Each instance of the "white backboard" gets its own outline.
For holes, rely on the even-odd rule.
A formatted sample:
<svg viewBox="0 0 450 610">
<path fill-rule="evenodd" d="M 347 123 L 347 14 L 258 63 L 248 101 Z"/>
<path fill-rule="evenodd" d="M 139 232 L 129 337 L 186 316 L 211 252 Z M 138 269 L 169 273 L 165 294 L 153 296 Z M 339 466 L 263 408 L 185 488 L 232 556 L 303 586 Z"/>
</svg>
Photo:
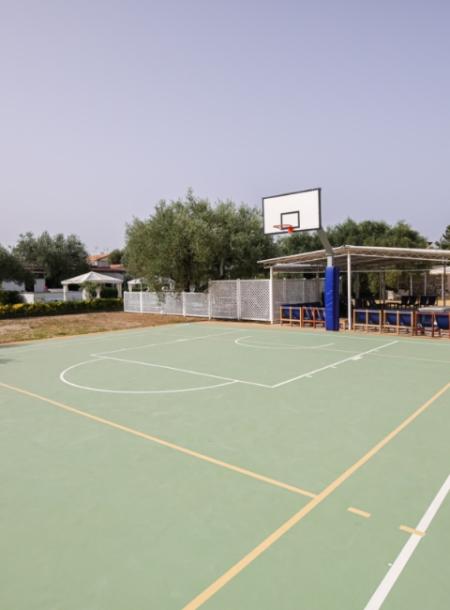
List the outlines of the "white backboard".
<svg viewBox="0 0 450 610">
<path fill-rule="evenodd" d="M 262 198 L 264 226 L 264 234 L 287 234 L 287 229 L 276 228 L 276 225 L 291 225 L 294 232 L 316 230 L 321 228 L 321 192 L 320 188 L 307 190 Z"/>
</svg>

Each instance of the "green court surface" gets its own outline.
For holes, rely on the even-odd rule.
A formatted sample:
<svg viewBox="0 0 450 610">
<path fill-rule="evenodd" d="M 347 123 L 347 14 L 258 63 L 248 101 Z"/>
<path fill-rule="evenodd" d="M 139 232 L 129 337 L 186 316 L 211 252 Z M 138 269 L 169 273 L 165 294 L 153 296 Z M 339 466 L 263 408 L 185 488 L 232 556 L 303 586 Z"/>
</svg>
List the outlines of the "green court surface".
<svg viewBox="0 0 450 610">
<path fill-rule="evenodd" d="M 0 610 L 230 610 L 449 610 L 450 599 L 450 341 L 333 333 L 251 325 L 193 323 L 0 347 L 0 535 L 1 543 Z"/>
</svg>

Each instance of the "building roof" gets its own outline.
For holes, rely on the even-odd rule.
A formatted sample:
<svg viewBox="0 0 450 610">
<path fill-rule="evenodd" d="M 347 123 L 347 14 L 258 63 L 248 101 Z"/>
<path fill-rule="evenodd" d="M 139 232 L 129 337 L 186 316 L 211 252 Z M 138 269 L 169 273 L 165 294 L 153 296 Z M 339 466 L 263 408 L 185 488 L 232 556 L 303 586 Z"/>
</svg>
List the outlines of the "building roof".
<svg viewBox="0 0 450 610">
<path fill-rule="evenodd" d="M 106 259 L 109 257 L 110 253 L 99 253 L 101 254 L 89 255 L 87 258 L 88 263 L 93 263 L 102 260 Z"/>
<path fill-rule="evenodd" d="M 122 284 L 122 280 L 110 276 L 105 274 L 102 274 L 92 271 L 87 273 L 64 280 L 60 283 L 63 285 L 76 284 L 83 284 L 89 282 L 94 282 L 98 284 Z"/>
<path fill-rule="evenodd" d="M 346 266 L 347 255 L 351 256 L 352 269 L 379 270 L 390 268 L 404 262 L 422 262 L 424 267 L 430 267 L 437 263 L 450 264 L 450 250 L 372 246 L 363 246 L 345 245 L 332 248 L 335 266 Z M 323 269 L 326 265 L 327 255 L 325 249 L 258 261 L 268 268 L 272 267 L 276 270 L 283 271 L 307 271 L 305 264 L 311 270 Z"/>
</svg>

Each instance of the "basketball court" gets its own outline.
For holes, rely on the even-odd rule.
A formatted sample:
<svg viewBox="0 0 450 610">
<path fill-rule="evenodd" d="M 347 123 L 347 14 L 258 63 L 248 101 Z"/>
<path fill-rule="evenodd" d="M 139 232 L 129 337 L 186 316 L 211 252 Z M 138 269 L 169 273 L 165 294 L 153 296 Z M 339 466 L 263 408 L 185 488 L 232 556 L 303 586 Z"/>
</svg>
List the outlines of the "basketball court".
<svg viewBox="0 0 450 610">
<path fill-rule="evenodd" d="M 125 608 L 169 610 L 299 610 L 448 609 L 450 594 L 448 551 L 450 543 L 450 382 L 450 342 L 234 324 L 202 322 L 0 347 L 2 571 L 0 607 L 10 610 L 121 610 Z"/>
</svg>

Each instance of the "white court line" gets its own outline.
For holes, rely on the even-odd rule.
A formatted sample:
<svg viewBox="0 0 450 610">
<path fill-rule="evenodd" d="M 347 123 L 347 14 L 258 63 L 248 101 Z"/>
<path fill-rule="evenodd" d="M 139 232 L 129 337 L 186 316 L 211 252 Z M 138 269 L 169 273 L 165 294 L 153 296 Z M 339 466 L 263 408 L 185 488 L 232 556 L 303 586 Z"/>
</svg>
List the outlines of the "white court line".
<svg viewBox="0 0 450 610">
<path fill-rule="evenodd" d="M 329 347 L 334 345 L 334 343 L 329 343 L 320 345 L 312 346 L 295 346 L 284 344 L 272 345 L 260 343 L 260 344 L 240 343 L 246 339 L 250 339 L 254 336 L 246 336 L 235 339 L 234 343 L 239 346 L 260 349 L 270 349 L 274 350 L 278 349 L 299 350 L 314 350 Z"/>
<path fill-rule="evenodd" d="M 121 329 L 104 331 L 100 331 L 78 335 L 60 336 L 37 340 L 27 340 L 22 342 L 22 344 L 12 343 L 0 343 L 0 349 L 8 347 L 8 351 L 15 350 L 20 350 L 20 352 L 38 351 L 44 348 L 57 348 L 64 347 L 68 343 L 86 343 L 102 341 L 132 336 L 136 334 L 142 334 L 146 332 L 150 332 L 159 336 L 171 334 L 157 331 L 167 328 L 172 330 L 176 327 L 181 328 L 192 325 L 192 323 L 178 323 L 175 325 L 166 325 L 158 326 L 138 327 L 125 330 Z"/>
<path fill-rule="evenodd" d="M 95 392 L 115 394 L 170 394 L 200 391 L 222 387 L 238 383 L 238 380 L 230 380 L 223 383 L 206 386 L 199 386 L 187 388 L 158 390 L 117 390 L 87 386 L 70 381 L 66 379 L 66 375 L 69 371 L 84 365 L 90 365 L 107 359 L 110 360 L 116 360 L 113 358 L 106 358 L 102 357 L 81 362 L 71 366 L 62 371 L 59 377 L 62 382 L 68 385 L 76 388 Z"/>
<path fill-rule="evenodd" d="M 230 331 L 198 336 L 188 337 L 173 339 L 169 341 L 156 343 L 146 344 L 138 346 L 127 347 L 109 351 L 101 352 L 93 355 L 97 357 L 102 357 L 105 355 L 146 348 L 149 347 L 155 347 L 175 344 L 180 343 L 187 342 L 209 338 L 212 338 L 235 333 L 236 332 L 243 332 L 237 329 Z"/>
<path fill-rule="evenodd" d="M 398 343 L 398 341 L 393 341 L 388 343 L 354 355 L 339 361 L 330 364 L 325 366 L 302 374 L 292 378 L 279 383 L 272 386 L 271 385 L 272 389 L 280 387 L 287 384 L 301 379 L 306 377 L 310 377 L 318 373 L 326 370 L 332 368 L 336 367 L 347 362 L 359 360 L 364 356 L 371 353 L 385 348 Z"/>
<path fill-rule="evenodd" d="M 165 365 L 115 357 L 102 354 L 91 354 L 91 358 L 97 359 L 84 361 L 68 367 L 60 373 L 60 380 L 64 383 L 82 389 L 100 392 L 117 393 L 172 393 L 186 391 L 188 390 L 154 390 L 142 391 L 101 389 L 74 383 L 67 380 L 66 375 L 69 371 L 84 365 L 103 360 L 108 360 L 137 365 L 163 369 L 178 372 L 209 378 L 217 379 L 228 383 L 215 386 L 200 386 L 200 390 L 216 387 L 221 387 L 233 383 L 241 383 L 247 385 L 260 387 L 268 389 L 274 389 L 303 378 L 310 377 L 319 372 L 336 367 L 346 362 L 360 360 L 363 356 L 397 343 L 397 341 L 391 342 L 351 356 L 345 359 L 330 364 L 315 370 L 309 371 L 300 375 L 273 385 L 264 384 L 256 382 L 223 376 L 187 369 Z M 194 391 L 193 388 L 188 391 Z"/>
<path fill-rule="evenodd" d="M 417 534 L 413 533 L 410 537 L 377 589 L 369 601 L 364 610 L 378 610 L 384 602 L 389 593 L 421 540 L 421 536 Z M 441 506 L 450 490 L 450 475 L 446 480 L 433 500 L 415 529 L 419 531 L 426 532 L 433 519 Z"/>
<path fill-rule="evenodd" d="M 97 354 L 92 354 L 92 356 L 100 359 L 116 361 L 125 363 L 134 364 L 156 368 L 158 368 L 205 377 L 217 379 L 232 382 L 239 382 L 239 383 L 271 389 L 272 386 L 265 384 L 223 376 L 186 369 L 153 363 L 151 363 L 135 360 L 116 358 L 118 357 L 100 356 Z M 70 368 L 65 370 L 68 370 L 75 367 L 68 367 Z"/>
</svg>

